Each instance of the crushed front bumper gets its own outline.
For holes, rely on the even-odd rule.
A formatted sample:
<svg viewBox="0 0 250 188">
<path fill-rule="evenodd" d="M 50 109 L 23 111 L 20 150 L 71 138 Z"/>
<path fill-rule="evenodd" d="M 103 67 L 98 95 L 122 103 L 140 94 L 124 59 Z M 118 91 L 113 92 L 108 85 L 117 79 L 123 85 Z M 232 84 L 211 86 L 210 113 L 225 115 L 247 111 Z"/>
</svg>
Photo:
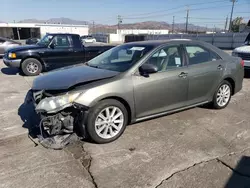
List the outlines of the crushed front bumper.
<svg viewBox="0 0 250 188">
<path fill-rule="evenodd" d="M 62 149 L 70 143 L 75 142 L 81 138 L 85 138 L 86 133 L 84 124 L 85 118 L 85 113 L 86 109 L 82 108 L 82 106 L 74 105 L 70 107 L 57 112 L 52 114 L 47 114 L 46 112 L 42 113 L 37 113 L 40 117 L 40 122 L 37 126 L 40 132 L 37 136 L 40 144 L 46 148 L 55 149 Z M 34 94 L 31 89 L 27 94 L 25 99 L 25 103 L 32 103 L 35 109 L 37 104 L 34 98 Z"/>
</svg>

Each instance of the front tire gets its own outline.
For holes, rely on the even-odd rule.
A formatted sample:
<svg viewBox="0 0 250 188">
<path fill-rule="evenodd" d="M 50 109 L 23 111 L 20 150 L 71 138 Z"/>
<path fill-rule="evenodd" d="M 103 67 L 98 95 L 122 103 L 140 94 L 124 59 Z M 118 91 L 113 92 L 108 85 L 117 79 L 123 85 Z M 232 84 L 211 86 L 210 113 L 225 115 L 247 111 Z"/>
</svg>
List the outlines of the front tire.
<svg viewBox="0 0 250 188">
<path fill-rule="evenodd" d="M 108 143 L 113 141 L 120 137 L 124 131 L 128 122 L 128 113 L 124 105 L 118 101 L 116 100 L 111 99 L 107 99 L 102 101 L 101 101 L 91 109 L 90 108 L 89 114 L 87 119 L 87 123 L 86 127 L 88 134 L 93 141 L 100 144 Z"/>
<path fill-rule="evenodd" d="M 21 67 L 23 73 L 28 76 L 34 76 L 39 75 L 42 71 L 42 65 L 39 60 L 38 60 L 34 58 L 27 58 L 29 59 L 25 59 L 22 64 Z"/>
<path fill-rule="evenodd" d="M 213 99 L 212 103 L 214 108 L 217 109 L 222 109 L 226 107 L 229 103 L 231 99 L 232 91 L 232 86 L 228 81 L 224 80 L 225 81 L 222 81 L 220 85 L 216 91 L 213 97 Z"/>
</svg>

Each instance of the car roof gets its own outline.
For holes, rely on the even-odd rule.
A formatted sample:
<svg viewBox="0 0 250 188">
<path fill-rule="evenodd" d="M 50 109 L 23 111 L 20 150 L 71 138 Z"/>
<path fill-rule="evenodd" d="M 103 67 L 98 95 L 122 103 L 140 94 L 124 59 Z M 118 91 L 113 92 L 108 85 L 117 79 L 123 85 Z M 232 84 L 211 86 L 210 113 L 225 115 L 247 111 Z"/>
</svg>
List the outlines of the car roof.
<svg viewBox="0 0 250 188">
<path fill-rule="evenodd" d="M 142 41 L 130 42 L 126 44 L 142 45 L 146 45 L 159 46 L 164 44 L 171 43 L 173 41 L 182 43 L 184 41 L 192 41 L 194 40 L 186 39 L 172 39 L 168 40 L 154 40 Z"/>
<path fill-rule="evenodd" d="M 46 34 L 53 35 L 73 35 L 80 36 L 78 34 L 66 33 L 48 33 Z"/>
</svg>

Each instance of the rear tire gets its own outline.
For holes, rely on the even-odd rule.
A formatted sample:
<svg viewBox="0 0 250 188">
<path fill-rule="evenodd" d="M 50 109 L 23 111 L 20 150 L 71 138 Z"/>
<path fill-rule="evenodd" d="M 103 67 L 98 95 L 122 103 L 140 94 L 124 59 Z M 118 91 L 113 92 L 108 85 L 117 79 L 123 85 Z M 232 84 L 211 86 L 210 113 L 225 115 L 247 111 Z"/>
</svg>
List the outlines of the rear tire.
<svg viewBox="0 0 250 188">
<path fill-rule="evenodd" d="M 29 76 L 34 76 L 39 75 L 42 71 L 42 65 L 40 61 L 34 58 L 27 58 L 29 59 L 25 59 L 21 65 L 22 72 L 26 75 Z"/>
<path fill-rule="evenodd" d="M 213 108 L 218 109 L 222 109 L 226 107 L 229 103 L 231 99 L 232 91 L 232 86 L 228 81 L 224 80 L 223 80 L 216 91 L 213 97 L 213 101 L 212 102 Z"/>
<path fill-rule="evenodd" d="M 86 129 L 89 136 L 94 142 L 101 144 L 108 143 L 113 141 L 120 137 L 124 131 L 128 122 L 128 113 L 126 109 L 123 104 L 116 100 L 111 99 L 108 99 L 101 101 L 92 108 L 90 110 L 88 114 L 87 121 Z"/>
</svg>

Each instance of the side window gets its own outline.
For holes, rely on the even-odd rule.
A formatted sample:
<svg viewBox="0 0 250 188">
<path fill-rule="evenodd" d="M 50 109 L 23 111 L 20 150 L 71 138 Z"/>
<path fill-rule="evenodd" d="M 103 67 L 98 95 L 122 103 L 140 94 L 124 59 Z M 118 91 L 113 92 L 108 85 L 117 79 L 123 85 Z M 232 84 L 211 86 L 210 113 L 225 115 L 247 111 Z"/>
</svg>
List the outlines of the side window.
<svg viewBox="0 0 250 188">
<path fill-rule="evenodd" d="M 4 43 L 5 41 L 6 40 L 0 39 L 0 43 Z"/>
<path fill-rule="evenodd" d="M 159 72 L 164 71 L 175 68 L 182 67 L 183 63 L 183 62 L 179 46 L 169 46 L 171 47 L 166 47 L 162 49 L 161 49 L 152 55 L 147 62 L 147 63 L 152 64 L 158 67 L 158 70 Z"/>
<path fill-rule="evenodd" d="M 55 48 L 66 48 L 70 47 L 70 44 L 68 39 L 67 36 L 56 36 L 55 38 L 54 36 L 53 42 L 55 46 Z"/>
<path fill-rule="evenodd" d="M 186 50 L 188 55 L 189 61 L 189 65 L 191 65 L 203 63 L 220 59 L 220 57 L 216 54 L 205 49 L 199 46 L 186 46 Z"/>
</svg>

